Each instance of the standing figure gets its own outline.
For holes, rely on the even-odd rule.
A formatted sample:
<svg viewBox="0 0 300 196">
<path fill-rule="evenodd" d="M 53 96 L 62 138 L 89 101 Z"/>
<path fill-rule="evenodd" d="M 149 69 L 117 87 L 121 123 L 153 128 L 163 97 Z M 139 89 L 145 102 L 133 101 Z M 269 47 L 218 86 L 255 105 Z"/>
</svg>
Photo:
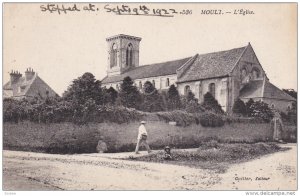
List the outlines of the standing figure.
<svg viewBox="0 0 300 196">
<path fill-rule="evenodd" d="M 274 116 L 271 122 L 272 123 L 273 131 L 273 140 L 279 142 L 283 142 L 282 139 L 282 134 L 283 124 L 279 113 L 277 112 L 275 112 Z"/>
<path fill-rule="evenodd" d="M 141 121 L 141 125 L 139 127 L 138 132 L 137 143 L 135 151 L 136 154 L 139 154 L 139 148 L 142 143 L 144 144 L 149 154 L 151 151 L 151 150 L 147 142 L 147 136 L 148 136 L 145 126 L 146 122 L 145 121 Z"/>
</svg>

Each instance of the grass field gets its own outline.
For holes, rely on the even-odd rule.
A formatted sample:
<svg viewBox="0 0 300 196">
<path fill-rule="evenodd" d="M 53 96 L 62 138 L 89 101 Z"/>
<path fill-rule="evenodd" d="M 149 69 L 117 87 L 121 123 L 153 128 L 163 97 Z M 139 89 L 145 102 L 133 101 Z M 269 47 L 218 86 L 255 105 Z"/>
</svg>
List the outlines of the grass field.
<svg viewBox="0 0 300 196">
<path fill-rule="evenodd" d="M 68 153 L 89 153 L 96 152 L 96 147 L 101 135 L 104 139 L 108 146 L 109 152 L 133 151 L 135 147 L 139 123 L 118 124 L 112 123 L 92 123 L 85 125 L 75 125 L 71 123 L 41 124 L 29 122 L 23 122 L 19 123 L 4 123 L 4 149 L 32 151 L 38 152 L 57 153 L 63 154 Z M 149 121 L 146 126 L 148 131 L 150 147 L 154 149 L 162 149 L 164 146 L 168 145 L 174 148 L 197 148 L 201 142 L 206 141 L 215 140 L 221 143 L 253 143 L 257 142 L 270 141 L 272 137 L 272 131 L 269 124 L 252 124 L 238 123 L 226 124 L 222 127 L 204 127 L 195 124 L 185 127 L 174 126 L 167 123 L 155 121 Z"/>
<path fill-rule="evenodd" d="M 219 143 L 214 140 L 207 142 L 202 142 L 197 150 L 198 151 L 180 150 L 173 150 L 171 153 L 173 159 L 167 160 L 164 159 L 164 151 L 159 151 L 145 156 L 135 157 L 130 157 L 129 160 L 164 163 L 169 164 L 182 165 L 204 169 L 208 169 L 215 170 L 220 173 L 224 173 L 230 164 L 238 163 L 250 160 L 259 157 L 263 155 L 269 154 L 280 151 L 286 150 L 289 148 L 282 148 L 275 144 L 270 142 L 264 144 L 263 142 L 250 144 L 240 143 L 231 144 L 225 143 Z"/>
</svg>

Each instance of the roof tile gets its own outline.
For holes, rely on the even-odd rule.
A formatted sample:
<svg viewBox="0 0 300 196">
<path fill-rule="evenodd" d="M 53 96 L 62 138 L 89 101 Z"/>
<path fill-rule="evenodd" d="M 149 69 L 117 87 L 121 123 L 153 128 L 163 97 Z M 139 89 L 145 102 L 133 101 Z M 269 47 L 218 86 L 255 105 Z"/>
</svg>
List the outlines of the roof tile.
<svg viewBox="0 0 300 196">
<path fill-rule="evenodd" d="M 107 77 L 105 77 L 102 81 L 103 84 L 109 83 L 118 82 L 122 81 L 125 77 L 129 76 L 133 79 L 139 79 L 152 77 L 176 74 L 176 70 L 179 68 L 191 58 L 191 57 L 186 58 L 177 60 L 160 63 L 153 64 L 140 66 L 139 67 L 135 67 L 119 75 Z"/>
</svg>

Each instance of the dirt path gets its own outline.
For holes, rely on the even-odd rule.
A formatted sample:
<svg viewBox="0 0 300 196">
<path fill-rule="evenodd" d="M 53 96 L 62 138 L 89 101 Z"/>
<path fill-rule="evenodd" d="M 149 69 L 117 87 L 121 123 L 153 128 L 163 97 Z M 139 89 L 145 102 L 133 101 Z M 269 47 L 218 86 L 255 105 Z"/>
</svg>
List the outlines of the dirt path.
<svg viewBox="0 0 300 196">
<path fill-rule="evenodd" d="M 117 158 L 123 158 L 132 155 L 131 153 L 105 154 L 58 155 L 38 153 L 11 151 L 3 151 L 3 167 L 4 181 L 3 186 L 3 190 L 110 190 L 204 190 L 211 189 L 215 190 L 220 189 L 225 190 L 240 189 L 249 189 L 249 181 L 239 181 L 234 180 L 237 173 L 239 177 L 247 177 L 266 176 L 271 178 L 263 185 L 258 181 L 253 180 L 250 185 L 258 189 L 292 189 L 296 189 L 296 146 L 292 146 L 291 150 L 285 152 L 281 152 L 266 156 L 256 160 L 232 166 L 225 174 L 219 174 L 209 170 L 205 170 L 173 165 L 120 160 Z M 286 185 L 281 183 L 286 181 Z M 10 182 L 14 179 L 14 183 Z"/>
<path fill-rule="evenodd" d="M 220 175 L 222 179 L 221 183 L 213 187 L 214 190 L 223 189 L 226 187 L 231 190 L 293 190 L 297 190 L 297 148 L 296 144 L 286 144 L 282 146 L 291 148 L 290 150 L 276 153 L 264 156 L 258 159 L 248 162 L 240 164 L 234 165 L 224 174 Z"/>
</svg>

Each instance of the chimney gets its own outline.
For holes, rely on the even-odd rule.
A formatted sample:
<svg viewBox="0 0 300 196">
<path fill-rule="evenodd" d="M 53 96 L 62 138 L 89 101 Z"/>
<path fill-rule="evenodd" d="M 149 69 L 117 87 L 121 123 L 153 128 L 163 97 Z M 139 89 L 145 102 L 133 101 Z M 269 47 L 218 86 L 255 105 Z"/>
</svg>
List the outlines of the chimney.
<svg viewBox="0 0 300 196">
<path fill-rule="evenodd" d="M 22 75 L 20 72 L 12 70 L 10 74 L 10 82 L 11 84 L 15 84 L 19 79 L 20 77 L 21 79 Z"/>
<path fill-rule="evenodd" d="M 25 72 L 25 77 L 26 81 L 28 81 L 32 79 L 34 77 L 35 73 L 32 68 L 27 68 Z"/>
</svg>

